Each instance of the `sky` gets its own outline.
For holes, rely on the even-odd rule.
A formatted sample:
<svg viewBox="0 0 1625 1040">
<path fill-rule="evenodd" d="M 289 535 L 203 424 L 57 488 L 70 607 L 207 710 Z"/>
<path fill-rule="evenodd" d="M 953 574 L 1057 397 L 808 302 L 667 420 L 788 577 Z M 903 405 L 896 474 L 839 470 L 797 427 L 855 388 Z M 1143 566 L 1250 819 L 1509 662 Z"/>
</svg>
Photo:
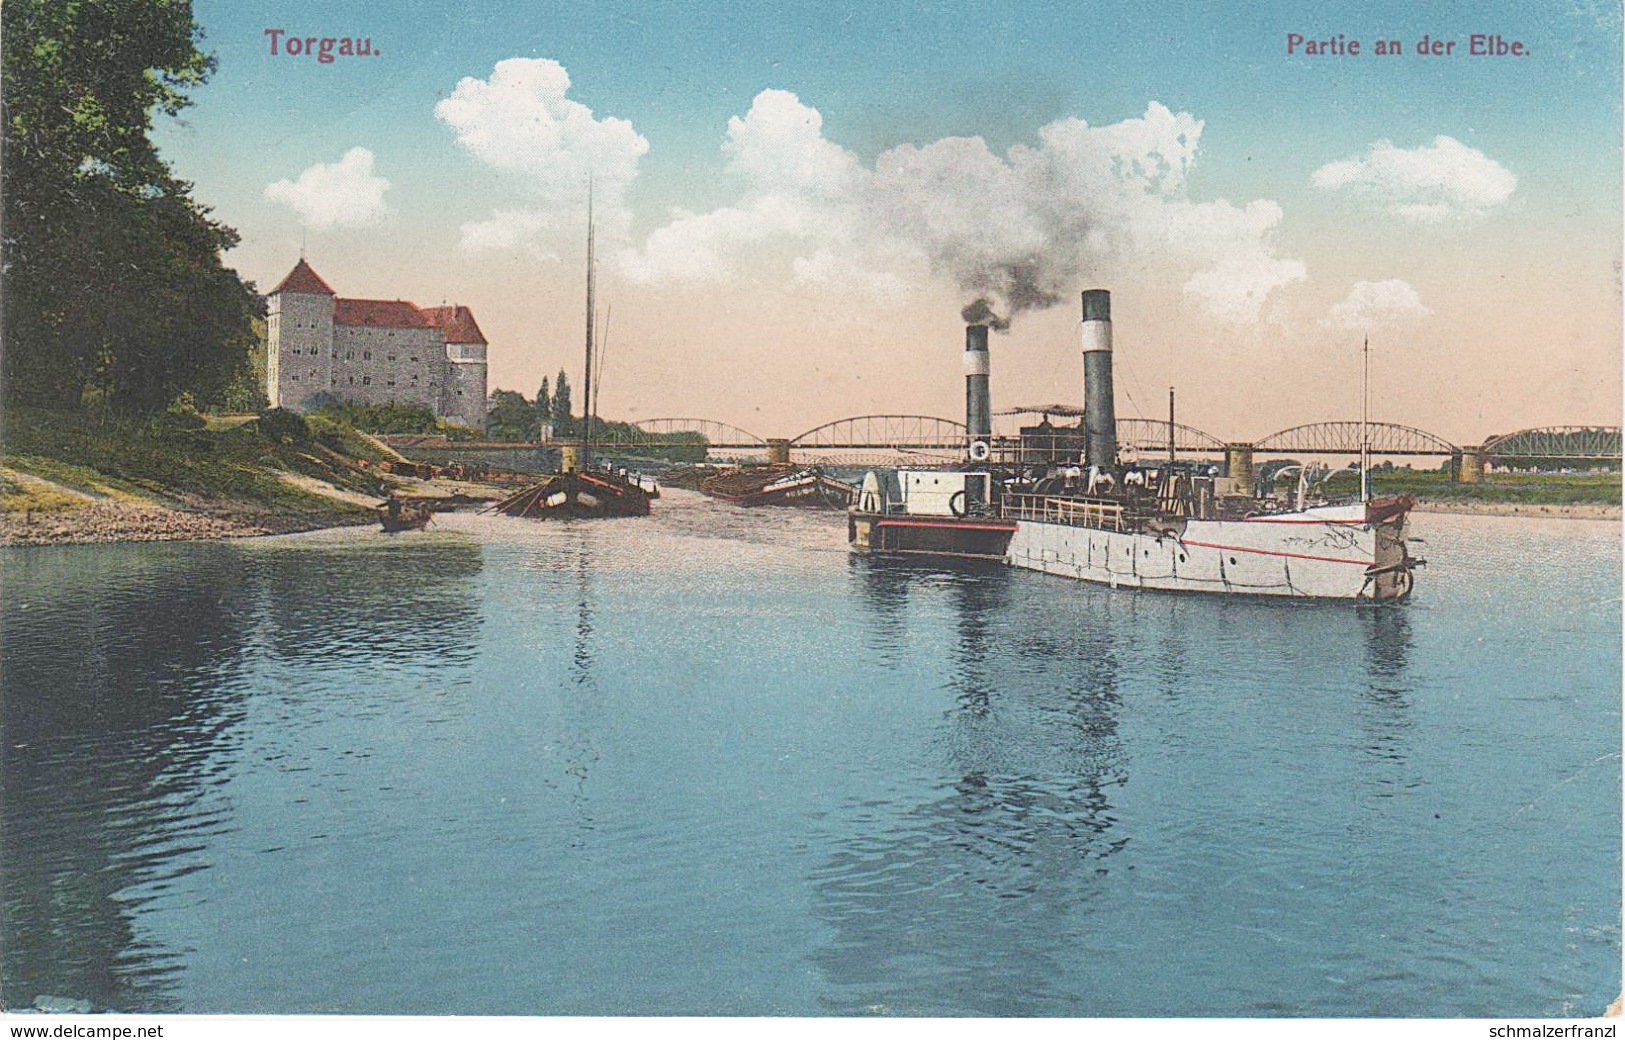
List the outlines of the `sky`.
<svg viewBox="0 0 1625 1040">
<path fill-rule="evenodd" d="M 1255 440 L 1295 424 L 1359 417 L 1361 342 L 1371 340 L 1373 419 L 1420 427 L 1461 445 L 1530 426 L 1621 422 L 1621 29 L 1617 6 L 1600 3 L 1442 5 L 1265 3 L 1240 11 L 1207 4 L 999 3 L 618 3 L 235 2 L 196 0 L 194 10 L 218 69 L 177 119 L 161 119 L 154 137 L 195 196 L 242 236 L 226 261 L 266 292 L 304 255 L 340 295 L 470 305 L 490 342 L 490 385 L 531 395 L 562 368 L 579 384 L 583 352 L 587 180 L 593 184 L 604 361 L 599 413 L 608 418 L 708 417 L 776 438 L 863 413 L 963 416 L 963 307 L 983 298 L 1011 325 L 991 345 L 994 408 L 1082 401 L 1078 292 L 1112 290 L 1118 415 L 1164 417 L 1169 386 L 1177 388 L 1181 421 L 1227 440 Z M 1519 43 L 1521 55 L 1471 55 L 1473 34 Z M 288 42 L 334 38 L 330 63 Z M 1377 41 L 1398 41 L 1401 54 L 1374 54 Z M 1452 52 L 1418 53 L 1423 36 Z"/>
</svg>

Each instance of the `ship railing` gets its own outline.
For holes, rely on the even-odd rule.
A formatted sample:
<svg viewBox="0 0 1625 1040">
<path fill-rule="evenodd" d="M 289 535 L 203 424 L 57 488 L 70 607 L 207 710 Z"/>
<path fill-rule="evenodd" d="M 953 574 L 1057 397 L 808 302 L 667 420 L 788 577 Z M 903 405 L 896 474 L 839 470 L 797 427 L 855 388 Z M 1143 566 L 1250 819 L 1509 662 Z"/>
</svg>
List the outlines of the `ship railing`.
<svg viewBox="0 0 1625 1040">
<path fill-rule="evenodd" d="M 1061 497 L 1037 494 L 1009 493 L 1002 499 L 1000 513 L 1005 518 L 1118 531 L 1129 530 L 1131 517 L 1122 503 L 1104 499 Z"/>
</svg>

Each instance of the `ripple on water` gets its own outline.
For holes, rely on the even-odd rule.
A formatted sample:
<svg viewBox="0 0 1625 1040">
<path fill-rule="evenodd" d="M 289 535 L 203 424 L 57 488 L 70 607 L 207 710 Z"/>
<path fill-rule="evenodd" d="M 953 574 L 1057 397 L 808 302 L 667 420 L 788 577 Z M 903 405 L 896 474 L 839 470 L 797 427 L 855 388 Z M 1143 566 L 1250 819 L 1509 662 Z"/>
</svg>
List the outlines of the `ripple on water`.
<svg viewBox="0 0 1625 1040">
<path fill-rule="evenodd" d="M 1594 1013 L 1619 991 L 1619 550 L 1617 525 L 1418 516 L 1431 562 L 1411 606 L 1390 611 L 1123 593 L 993 566 L 884 563 L 847 556 L 840 515 L 752 512 L 673 492 L 649 521 L 554 525 L 459 513 L 419 537 L 355 530 L 227 545 L 77 547 L 0 553 L 3 657 L 0 924 L 7 994 L 70 994 L 122 1010 L 702 1014 L 1550 1016 Z"/>
</svg>

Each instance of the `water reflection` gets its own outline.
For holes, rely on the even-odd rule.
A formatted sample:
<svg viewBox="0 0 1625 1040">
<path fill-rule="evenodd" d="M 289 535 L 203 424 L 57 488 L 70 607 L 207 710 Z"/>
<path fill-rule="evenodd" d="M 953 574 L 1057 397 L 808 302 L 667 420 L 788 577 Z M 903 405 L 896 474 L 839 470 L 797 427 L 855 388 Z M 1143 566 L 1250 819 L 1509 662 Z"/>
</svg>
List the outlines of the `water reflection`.
<svg viewBox="0 0 1625 1040">
<path fill-rule="evenodd" d="M 941 773 L 934 798 L 913 804 L 870 800 L 847 806 L 851 834 L 835 841 L 835 851 L 813 876 L 815 911 L 836 933 L 815 959 L 834 991 L 825 997 L 829 1010 L 909 1014 L 1021 1014 L 1066 1012 L 1065 998 L 1050 988 L 1078 953 L 1063 922 L 1083 917 L 1128 837 L 1119 831 L 1109 792 L 1127 778 L 1116 732 L 1118 651 L 1109 619 L 1060 600 L 1011 596 L 1011 572 L 978 566 L 902 565 L 891 562 L 860 564 L 854 571 L 866 609 L 894 632 L 904 632 L 910 612 L 951 610 L 956 638 L 943 663 L 953 700 L 938 736 Z"/>
<path fill-rule="evenodd" d="M 468 581 L 481 567 L 478 546 L 439 546 L 430 567 L 415 565 L 411 551 L 266 545 L 185 545 L 12 549 L 0 554 L 5 624 L 0 641 L 5 666 L 0 777 L 5 802 L 0 837 L 4 991 L 9 1002 L 26 1005 L 42 994 L 88 1000 L 97 1008 L 131 1011 L 176 1010 L 177 976 L 192 950 L 170 947 L 146 933 L 143 915 L 188 897 L 186 876 L 217 866 L 216 842 L 239 826 L 228 786 L 244 770 L 250 740 L 258 763 L 300 752 L 297 733 L 285 731 L 268 743 L 243 722 L 254 711 L 319 696 L 324 712 L 359 698 L 333 671 L 351 666 L 377 668 L 380 687 L 398 692 L 425 674 L 448 683 L 471 654 L 479 620 Z M 348 711 L 378 712 L 377 705 L 350 704 Z"/>
<path fill-rule="evenodd" d="M 469 583 L 483 567 L 480 547 L 457 540 L 397 542 L 335 545 L 289 541 L 242 548 L 267 622 L 264 635 L 272 652 L 307 669 L 362 661 L 374 666 L 414 666 L 437 660 L 460 665 L 472 657 L 477 640 L 478 612 L 472 608 Z"/>
<path fill-rule="evenodd" d="M 1412 709 L 1413 680 L 1410 665 L 1413 644 L 1410 611 L 1406 606 L 1382 606 L 1360 611 L 1365 653 L 1365 687 L 1356 710 L 1367 754 L 1378 763 L 1393 767 L 1403 766 L 1408 758 L 1410 732 L 1414 724 Z M 1392 767 L 1372 775 L 1380 796 L 1389 796 L 1421 782 L 1411 774 L 1396 774 Z"/>
<path fill-rule="evenodd" d="M 240 557 L 216 553 L 197 561 L 172 548 L 147 551 L 19 549 L 0 555 L 4 573 L 3 698 L 3 828 L 0 833 L 3 880 L 4 989 L 9 1002 L 26 1006 L 42 994 L 91 1001 L 97 1008 L 168 1010 L 170 978 L 179 968 L 181 952 L 143 948 L 134 919 L 175 880 L 200 867 L 195 852 L 227 822 L 228 808 L 213 792 L 243 713 L 240 692 L 241 649 L 251 625 L 253 596 Z"/>
<path fill-rule="evenodd" d="M 590 521 L 574 521 L 572 534 L 575 556 L 575 622 L 571 656 L 574 690 L 565 690 L 562 708 L 564 730 L 560 735 L 564 744 L 564 773 L 573 783 L 570 800 L 576 823 L 570 836 L 570 848 L 583 848 L 589 834 L 596 829 L 595 813 L 587 789 L 590 770 L 600 757 L 593 738 L 603 704 L 594 674 L 595 655 L 594 624 L 596 591 L 593 584 L 594 544 Z"/>
</svg>

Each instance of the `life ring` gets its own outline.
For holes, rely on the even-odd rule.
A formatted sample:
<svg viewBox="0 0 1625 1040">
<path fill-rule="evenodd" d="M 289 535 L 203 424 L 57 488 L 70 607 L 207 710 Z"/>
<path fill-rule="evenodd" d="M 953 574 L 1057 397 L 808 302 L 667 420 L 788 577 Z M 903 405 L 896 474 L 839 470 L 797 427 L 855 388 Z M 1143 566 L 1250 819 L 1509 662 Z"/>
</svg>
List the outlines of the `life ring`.
<svg viewBox="0 0 1625 1040">
<path fill-rule="evenodd" d="M 990 446 L 986 441 L 976 440 L 971 443 L 969 449 L 969 456 L 972 461 L 979 462 L 987 461 L 990 456 Z"/>
<path fill-rule="evenodd" d="M 963 517 L 965 514 L 965 500 L 966 496 L 964 491 L 958 491 L 953 493 L 949 500 L 949 508 L 952 515 L 956 517 Z"/>
</svg>

